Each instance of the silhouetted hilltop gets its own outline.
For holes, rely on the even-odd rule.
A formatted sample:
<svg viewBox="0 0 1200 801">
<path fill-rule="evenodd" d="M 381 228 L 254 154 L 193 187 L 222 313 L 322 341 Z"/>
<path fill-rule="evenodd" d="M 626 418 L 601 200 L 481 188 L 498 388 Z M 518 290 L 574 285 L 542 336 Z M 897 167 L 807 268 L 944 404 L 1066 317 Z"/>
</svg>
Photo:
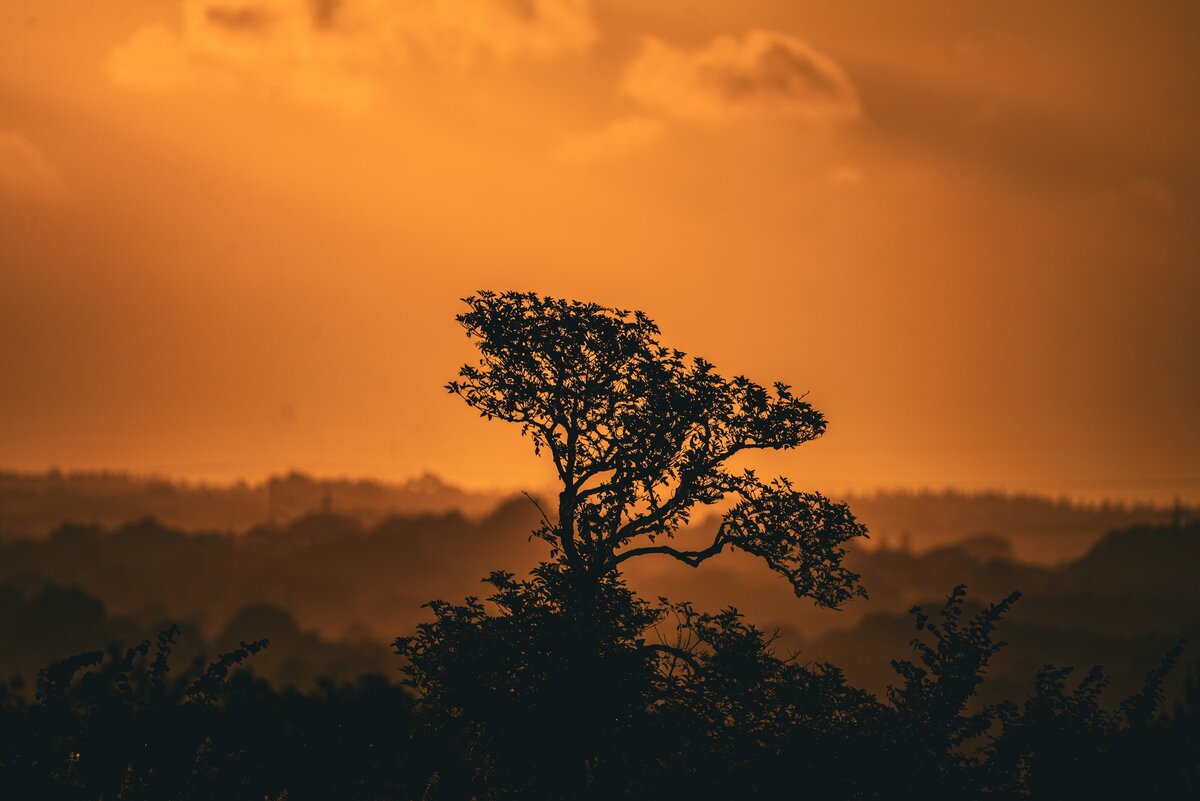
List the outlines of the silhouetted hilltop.
<svg viewBox="0 0 1200 801">
<path fill-rule="evenodd" d="M 1069 565 L 1063 572 L 1062 587 L 1067 589 L 1107 596 L 1140 593 L 1162 597 L 1185 597 L 1195 592 L 1197 571 L 1200 566 L 1200 520 L 1185 524 L 1162 526 L 1137 526 L 1114 532 L 1099 541 L 1080 559 Z"/>
<path fill-rule="evenodd" d="M 1048 563 L 1063 562 L 1081 555 L 1106 532 L 1138 525 L 1168 523 L 1178 514 L 1195 514 L 1191 511 L 1151 505 L 1114 503 L 1085 504 L 1033 495 L 988 491 L 971 493 L 955 490 L 914 492 L 890 490 L 867 494 L 854 494 L 842 496 L 859 519 L 866 524 L 875 542 L 896 546 L 924 549 L 984 536 L 1009 541 L 1016 557 L 1025 561 Z"/>
<path fill-rule="evenodd" d="M 536 546 L 528 542 L 526 533 L 536 525 L 538 511 L 523 498 L 508 502 L 478 521 L 456 512 L 386 518 L 369 527 L 358 519 L 330 512 L 318 513 L 280 524 L 262 523 L 238 535 L 209 532 L 187 532 L 148 518 L 111 529 L 93 525 L 64 524 L 43 540 L 23 539 L 0 543 L 0 579 L 49 582 L 76 587 L 102 600 L 113 613 L 147 620 L 165 617 L 198 621 L 211 636 L 239 607 L 262 602 L 288 610 L 305 627 L 315 628 L 334 638 L 349 630 L 368 630 L 381 639 L 411 625 L 422 613 L 420 606 L 434 596 L 476 593 L 480 578 L 497 566 L 524 571 L 535 562 Z"/>
</svg>

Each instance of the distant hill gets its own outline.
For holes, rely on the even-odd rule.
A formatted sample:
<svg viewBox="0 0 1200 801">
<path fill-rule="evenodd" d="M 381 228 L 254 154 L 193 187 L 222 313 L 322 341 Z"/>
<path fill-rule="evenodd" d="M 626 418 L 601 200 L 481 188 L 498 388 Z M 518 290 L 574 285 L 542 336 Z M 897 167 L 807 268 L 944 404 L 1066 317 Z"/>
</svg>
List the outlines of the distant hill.
<svg viewBox="0 0 1200 801">
<path fill-rule="evenodd" d="M 181 531 L 147 519 L 110 529 L 65 524 L 43 539 L 0 542 L 0 676 L 76 651 L 103 647 L 109 639 L 140 639 L 168 620 L 184 622 L 212 644 L 271 635 L 281 644 L 263 664 L 271 675 L 303 682 L 322 672 L 352 673 L 356 666 L 388 667 L 386 642 L 430 617 L 423 604 L 433 598 L 457 599 L 487 591 L 479 580 L 496 568 L 522 573 L 545 555 L 545 544 L 528 538 L 539 512 L 521 497 L 474 521 L 456 512 L 386 518 L 370 526 L 337 513 L 316 513 L 285 523 L 259 525 L 236 535 Z M 980 538 L 920 551 L 899 547 L 854 548 L 845 564 L 860 574 L 871 598 L 851 600 L 841 611 L 824 610 L 794 597 L 789 586 L 744 553 L 725 553 L 696 570 L 665 558 L 631 562 L 628 581 L 643 596 L 695 601 L 696 608 L 714 610 L 732 604 L 763 629 L 780 631 L 780 648 L 800 648 L 805 659 L 837 663 L 858 684 L 878 690 L 895 677 L 889 660 L 905 653 L 914 632 L 907 609 L 920 603 L 933 613 L 956 584 L 967 584 L 971 604 L 995 601 L 1016 589 L 1025 594 L 999 632 L 1012 645 L 996 663 L 988 699 L 1023 693 L 1043 660 L 1085 668 L 1100 662 L 1112 670 L 1115 688 L 1126 692 L 1181 635 L 1200 643 L 1200 521 L 1178 525 L 1136 527 L 1107 534 L 1081 557 L 1059 566 L 1017 561 L 1001 539 Z M 1197 658 L 1190 647 L 1184 660 Z"/>
<path fill-rule="evenodd" d="M 112 613 L 103 601 L 75 587 L 48 584 L 36 586 L 20 582 L 0 583 L 0 682 L 21 675 L 28 691 L 40 669 L 71 654 L 106 649 L 117 644 L 129 646 L 143 640 L 152 641 L 173 622 L 183 629 L 173 652 L 173 662 L 181 666 L 212 658 L 237 647 L 240 642 L 268 638 L 271 646 L 252 662 L 254 671 L 282 686 L 311 686 L 320 678 L 349 680 L 364 673 L 395 674 L 396 660 L 386 640 L 353 635 L 329 640 L 314 631 L 302 630 L 287 610 L 268 604 L 248 604 L 233 613 L 223 627 L 207 635 L 198 624 L 183 617 L 141 619 Z"/>
<path fill-rule="evenodd" d="M 0 579 L 32 588 L 49 583 L 78 588 L 104 602 L 111 613 L 146 621 L 168 618 L 196 622 L 214 635 L 239 608 L 253 604 L 271 604 L 288 610 L 301 626 L 336 638 L 351 630 L 367 630 L 380 639 L 394 636 L 425 614 L 420 605 L 437 596 L 456 597 L 480 590 L 480 579 L 494 569 L 527 570 L 543 549 L 528 540 L 528 532 L 537 525 L 537 510 L 524 498 L 504 503 L 484 518 L 472 520 L 457 512 L 388 517 L 371 526 L 338 513 L 319 512 L 284 523 L 263 523 L 237 534 L 185 531 L 148 518 L 111 528 L 65 523 L 46 538 L 11 540 L 0 544 Z"/>
<path fill-rule="evenodd" d="M 238 532 L 266 522 L 283 523 L 315 512 L 336 513 L 369 524 L 390 516 L 457 512 L 470 518 L 483 517 L 505 499 L 503 495 L 466 491 L 429 473 L 398 484 L 367 479 L 317 478 L 296 472 L 272 477 L 261 483 L 201 484 L 173 481 L 159 477 L 107 472 L 69 472 L 22 473 L 0 471 L 0 540 L 44 537 L 64 521 L 110 527 L 150 517 L 176 529 Z"/>
<path fill-rule="evenodd" d="M 859 519 L 866 524 L 874 542 L 921 550 L 988 536 L 1009 541 L 1016 558 L 1029 562 L 1058 563 L 1081 556 L 1106 532 L 1138 525 L 1170 523 L 1177 514 L 1195 514 L 1192 510 L 1141 504 L 1131 505 L 1119 503 L 1080 504 L 1069 500 L 995 491 L 969 492 L 955 490 L 935 491 L 892 491 L 842 496 Z"/>
</svg>

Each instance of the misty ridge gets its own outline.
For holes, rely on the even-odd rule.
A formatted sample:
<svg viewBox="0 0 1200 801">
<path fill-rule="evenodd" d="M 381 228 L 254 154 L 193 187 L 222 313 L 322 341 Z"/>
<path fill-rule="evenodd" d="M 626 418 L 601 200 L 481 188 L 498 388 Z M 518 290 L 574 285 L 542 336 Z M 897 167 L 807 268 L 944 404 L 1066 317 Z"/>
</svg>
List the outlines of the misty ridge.
<svg viewBox="0 0 1200 801">
<path fill-rule="evenodd" d="M 542 547 L 528 536 L 540 521 L 531 499 L 464 492 L 430 475 L 404 484 L 318 479 L 295 473 L 255 485 L 201 486 L 115 474 L 2 474 L 0 520 L 0 675 L 32 677 L 44 664 L 72 653 L 140 641 L 174 621 L 183 625 L 188 660 L 261 636 L 273 643 L 249 668 L 280 685 L 310 686 L 321 677 L 348 679 L 366 673 L 396 674 L 388 640 L 425 620 L 427 600 L 481 594 L 480 579 L 496 568 L 524 575 L 542 558 Z M 836 611 L 797 603 L 787 583 L 761 574 L 744 554 L 728 554 L 697 572 L 668 560 L 633 565 L 628 573 L 631 586 L 714 608 L 732 604 L 808 660 L 837 663 L 859 684 L 880 693 L 895 678 L 889 662 L 911 639 L 910 606 L 939 604 L 955 584 L 966 583 L 973 606 L 1019 590 L 1026 595 L 1005 620 L 1011 646 L 998 656 L 983 696 L 988 701 L 1022 694 L 1041 662 L 1105 666 L 1113 676 L 1113 692 L 1130 692 L 1175 639 L 1200 637 L 1200 537 L 1186 510 L 1148 506 L 1080 505 L 1031 496 L 954 492 L 880 493 L 847 499 L 872 530 L 872 539 L 853 545 L 845 561 L 871 592 Z M 711 538 L 716 519 L 693 522 L 680 536 L 682 542 Z M 1181 671 L 1167 685 L 1172 694 L 1182 685 Z"/>
<path fill-rule="evenodd" d="M 286 523 L 315 512 L 330 511 L 370 526 L 388 517 L 452 512 L 477 520 L 518 495 L 464 490 L 429 472 L 401 483 L 367 479 L 319 478 L 295 471 L 254 483 L 210 484 L 185 482 L 113 471 L 25 472 L 0 470 L 0 540 L 45 537 L 64 522 L 91 524 L 112 528 L 146 518 L 189 532 L 221 532 L 234 534 L 265 524 Z M 871 532 L 871 544 L 901 546 L 921 550 L 974 537 L 1001 540 L 1024 562 L 1053 563 L 1079 557 L 1106 532 L 1135 525 L 1169 522 L 1188 511 L 1144 503 L 1101 502 L 1088 504 L 1030 494 L 947 489 L 943 490 L 880 490 L 864 493 L 833 493 L 853 509 Z M 544 488 L 525 488 L 535 496 Z"/>
<path fill-rule="evenodd" d="M 264 523 L 286 521 L 329 507 L 368 524 L 392 515 L 456 512 L 473 519 L 488 513 L 505 499 L 500 495 L 462 490 L 428 473 L 399 484 L 363 479 L 317 479 L 298 472 L 273 476 L 259 483 L 201 484 L 110 471 L 24 472 L 0 470 L 0 540 L 44 537 L 64 522 L 91 523 L 111 527 L 150 517 L 166 525 L 190 531 L 238 532 Z"/>
</svg>

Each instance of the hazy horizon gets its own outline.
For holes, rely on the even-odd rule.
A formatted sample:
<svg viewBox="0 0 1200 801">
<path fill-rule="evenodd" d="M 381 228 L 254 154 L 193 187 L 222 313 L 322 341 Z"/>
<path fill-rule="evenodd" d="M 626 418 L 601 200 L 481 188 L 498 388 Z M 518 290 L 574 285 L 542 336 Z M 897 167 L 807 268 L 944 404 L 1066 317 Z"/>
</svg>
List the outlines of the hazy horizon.
<svg viewBox="0 0 1200 801">
<path fill-rule="evenodd" d="M 442 388 L 473 352 L 453 318 L 476 289 L 527 290 L 645 311 L 662 326 L 664 343 L 711 360 L 723 374 L 790 383 L 829 418 L 828 435 L 797 453 L 764 456 L 753 464 L 806 485 L 991 487 L 1101 498 L 1200 501 L 1200 315 L 1200 151 L 1200 12 L 1188 4 L 1106 5 L 1079 2 L 972 7 L 940 2 L 814 8 L 802 3 L 706 4 L 568 0 L 478 4 L 478 15 L 454 15 L 422 1 L 401 14 L 378 2 L 274 0 L 118 0 L 39 4 L 0 0 L 0 380 L 0 464 L 21 469 L 104 467 L 226 481 L 290 468 L 397 478 L 431 470 L 467 487 L 537 486 L 547 474 L 515 431 L 486 424 Z"/>
<path fill-rule="evenodd" d="M 1200 495 L 1191 495 L 1198 489 L 1194 481 L 1096 482 L 1064 482 L 1060 484 L 1008 482 L 905 484 L 871 484 L 862 481 L 814 479 L 806 481 L 805 488 L 836 496 L 863 496 L 897 494 L 929 494 L 994 495 L 1036 498 L 1082 506 L 1116 505 L 1147 506 L 1169 509 L 1178 503 L 1190 508 L 1200 503 Z M 291 475 L 299 475 L 317 482 L 361 482 L 392 486 L 401 486 L 431 478 L 451 489 L 503 498 L 553 490 L 552 476 L 538 483 L 474 484 L 427 469 L 401 475 L 388 475 L 365 472 L 338 472 L 294 465 L 251 472 L 213 471 L 202 469 L 171 472 L 166 469 L 131 469 L 106 466 L 84 466 L 72 467 L 54 464 L 39 468 L 14 467 L 0 463 L 0 474 L 40 477 L 57 472 L 64 476 L 109 476 L 158 481 L 195 487 L 229 488 L 241 485 L 256 486 Z M 1105 489 L 1124 484 L 1144 484 L 1151 489 Z"/>
</svg>

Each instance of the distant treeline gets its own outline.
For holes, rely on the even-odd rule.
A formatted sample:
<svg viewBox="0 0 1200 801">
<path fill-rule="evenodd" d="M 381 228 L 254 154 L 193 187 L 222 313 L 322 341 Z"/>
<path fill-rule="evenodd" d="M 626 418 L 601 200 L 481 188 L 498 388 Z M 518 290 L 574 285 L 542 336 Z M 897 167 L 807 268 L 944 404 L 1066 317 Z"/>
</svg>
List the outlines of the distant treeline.
<svg viewBox="0 0 1200 801">
<path fill-rule="evenodd" d="M 481 520 L 471 520 L 456 512 L 388 518 L 368 527 L 354 518 L 320 512 L 281 525 L 261 524 L 237 534 L 185 532 L 149 518 L 110 529 L 94 525 L 64 524 L 45 539 L 0 542 L 0 581 L 14 581 L 29 589 L 45 583 L 78 588 L 104 602 L 111 613 L 150 623 L 167 618 L 197 622 L 208 636 L 214 636 L 240 608 L 265 603 L 289 611 L 304 628 L 318 629 L 331 638 L 363 632 L 384 641 L 416 623 L 423 603 L 443 593 L 464 594 L 478 590 L 480 579 L 497 566 L 526 570 L 534 564 L 537 548 L 527 543 L 527 532 L 536 525 L 536 510 L 524 499 L 505 504 Z"/>
<path fill-rule="evenodd" d="M 44 537 L 66 521 L 112 528 L 150 516 L 168 526 L 188 531 L 240 532 L 266 523 L 280 525 L 320 512 L 350 518 L 368 526 L 390 517 L 457 512 L 473 520 L 486 515 L 506 500 L 503 495 L 465 491 L 429 474 L 399 484 L 372 480 L 317 478 L 295 472 L 258 483 L 197 484 L 112 472 L 26 473 L 0 471 L 0 540 Z M 840 495 L 872 533 L 875 542 L 918 550 L 990 534 L 1007 541 L 1020 560 L 1051 563 L 1079 557 L 1107 531 L 1143 524 L 1170 522 L 1175 516 L 1195 514 L 1191 510 L 1116 503 L 1084 504 L 1032 495 L 986 492 L 896 490 Z"/>
<path fill-rule="evenodd" d="M 864 522 L 877 542 L 920 548 L 949 544 L 968 538 L 991 535 L 1009 541 L 1016 557 L 1026 561 L 1053 563 L 1079 557 L 1106 532 L 1143 524 L 1168 523 L 1194 516 L 1195 511 L 1185 507 L 1164 507 L 1147 504 L 1102 503 L 1082 504 L 1066 499 L 1052 499 L 1044 496 L 987 491 L 971 493 L 955 490 L 940 491 L 891 491 L 843 497 L 857 517 Z"/>
<path fill-rule="evenodd" d="M 448 484 L 430 473 L 398 484 L 364 479 L 318 479 L 296 471 L 257 483 L 209 484 L 172 481 L 164 478 L 113 472 L 62 472 L 54 470 L 43 473 L 0 472 L 0 540 L 43 537 L 66 520 L 112 527 L 148 516 L 184 530 L 237 532 L 264 523 L 286 522 L 319 511 L 332 511 L 370 523 L 392 515 L 455 512 L 471 517 L 483 516 L 504 499 L 499 495 L 466 491 Z"/>
</svg>

